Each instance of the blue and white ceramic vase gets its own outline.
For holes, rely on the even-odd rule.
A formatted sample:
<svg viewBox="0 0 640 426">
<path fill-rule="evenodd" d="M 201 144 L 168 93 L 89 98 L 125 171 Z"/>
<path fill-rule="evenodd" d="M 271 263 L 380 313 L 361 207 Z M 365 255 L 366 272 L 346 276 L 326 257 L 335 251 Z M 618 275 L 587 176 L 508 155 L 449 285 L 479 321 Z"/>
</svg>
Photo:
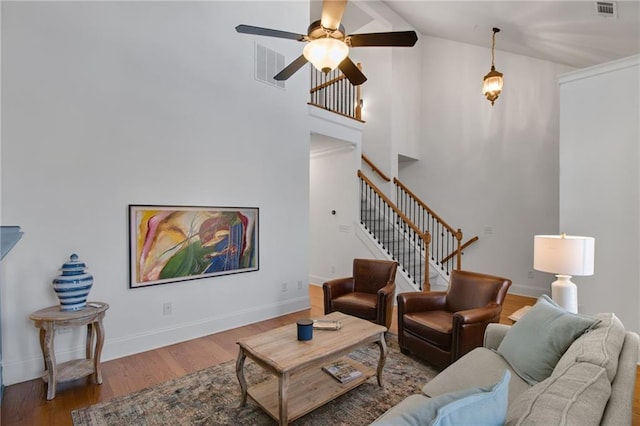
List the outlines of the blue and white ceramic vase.
<svg viewBox="0 0 640 426">
<path fill-rule="evenodd" d="M 70 256 L 70 260 L 62 265 L 59 270 L 63 273 L 53 280 L 53 287 L 59 299 L 62 311 L 74 311 L 86 308 L 86 300 L 93 283 L 93 276 L 85 271 L 86 265 L 78 259 L 78 255 L 74 253 Z"/>
</svg>

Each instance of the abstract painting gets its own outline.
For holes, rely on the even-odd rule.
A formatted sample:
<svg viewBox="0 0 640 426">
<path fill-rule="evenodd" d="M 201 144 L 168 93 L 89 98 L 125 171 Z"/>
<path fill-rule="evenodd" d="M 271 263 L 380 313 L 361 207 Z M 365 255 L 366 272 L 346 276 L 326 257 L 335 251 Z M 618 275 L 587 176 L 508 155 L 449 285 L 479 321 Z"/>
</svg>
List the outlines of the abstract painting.
<svg viewBox="0 0 640 426">
<path fill-rule="evenodd" d="M 258 208 L 129 205 L 130 263 L 130 287 L 133 288 L 258 270 Z"/>
</svg>

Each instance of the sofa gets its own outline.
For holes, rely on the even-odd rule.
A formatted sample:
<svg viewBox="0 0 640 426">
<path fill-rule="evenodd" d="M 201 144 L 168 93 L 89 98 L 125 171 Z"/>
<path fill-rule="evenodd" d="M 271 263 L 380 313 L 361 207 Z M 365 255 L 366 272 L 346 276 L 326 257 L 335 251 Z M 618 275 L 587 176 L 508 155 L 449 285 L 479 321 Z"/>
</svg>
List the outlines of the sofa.
<svg viewBox="0 0 640 426">
<path fill-rule="evenodd" d="M 380 426 L 465 424 L 484 425 L 631 425 L 633 399 L 639 348 L 638 334 L 626 330 L 620 320 L 612 312 L 589 316 L 567 313 L 546 296 L 542 296 L 530 310 L 515 325 L 489 324 L 486 330 L 482 347 L 474 349 L 443 370 L 422 388 L 422 392 L 408 397 L 379 417 L 373 424 Z"/>
</svg>

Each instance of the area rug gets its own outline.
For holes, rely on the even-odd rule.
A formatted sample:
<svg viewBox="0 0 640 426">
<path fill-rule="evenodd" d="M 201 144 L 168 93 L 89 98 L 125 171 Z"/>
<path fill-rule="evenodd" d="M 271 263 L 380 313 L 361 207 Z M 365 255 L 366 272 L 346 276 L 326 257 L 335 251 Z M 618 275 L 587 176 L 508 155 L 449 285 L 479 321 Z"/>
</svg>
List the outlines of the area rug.
<svg viewBox="0 0 640 426">
<path fill-rule="evenodd" d="M 240 389 L 235 372 L 235 361 L 229 361 L 128 395 L 73 411 L 72 416 L 74 426 L 114 426 L 125 425 L 148 426 L 171 425 L 276 425 L 275 421 L 249 398 L 245 407 L 239 407 Z M 367 425 L 391 407 L 409 395 L 420 392 L 423 385 L 437 374 L 437 370 L 417 359 L 400 353 L 397 342 L 393 337 L 388 342 L 388 354 L 383 373 L 383 388 L 378 386 L 375 376 L 355 389 L 296 420 L 292 425 Z M 373 343 L 354 352 L 349 356 L 362 363 L 374 367 L 378 364 L 379 348 Z M 245 365 L 245 376 L 250 384 L 258 383 L 271 376 L 247 358 Z"/>
</svg>

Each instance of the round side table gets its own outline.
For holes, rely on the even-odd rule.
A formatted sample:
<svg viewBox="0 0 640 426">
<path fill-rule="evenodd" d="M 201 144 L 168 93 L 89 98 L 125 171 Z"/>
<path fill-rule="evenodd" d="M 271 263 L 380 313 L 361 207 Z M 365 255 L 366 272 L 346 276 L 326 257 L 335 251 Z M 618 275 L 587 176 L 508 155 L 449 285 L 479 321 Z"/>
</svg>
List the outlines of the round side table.
<svg viewBox="0 0 640 426">
<path fill-rule="evenodd" d="M 47 401 L 55 397 L 57 383 L 69 381 L 94 374 L 96 383 L 101 385 L 102 379 L 100 367 L 100 357 L 104 342 L 104 334 L 103 319 L 109 306 L 106 302 L 89 302 L 85 308 L 77 311 L 62 311 L 58 305 L 39 310 L 30 315 L 30 319 L 34 321 L 35 327 L 40 329 L 40 345 L 43 353 L 45 370 L 42 377 L 44 381 L 48 383 L 47 394 Z M 86 358 L 69 361 L 58 365 L 55 358 L 54 339 L 57 329 L 87 325 L 86 350 Z"/>
</svg>

